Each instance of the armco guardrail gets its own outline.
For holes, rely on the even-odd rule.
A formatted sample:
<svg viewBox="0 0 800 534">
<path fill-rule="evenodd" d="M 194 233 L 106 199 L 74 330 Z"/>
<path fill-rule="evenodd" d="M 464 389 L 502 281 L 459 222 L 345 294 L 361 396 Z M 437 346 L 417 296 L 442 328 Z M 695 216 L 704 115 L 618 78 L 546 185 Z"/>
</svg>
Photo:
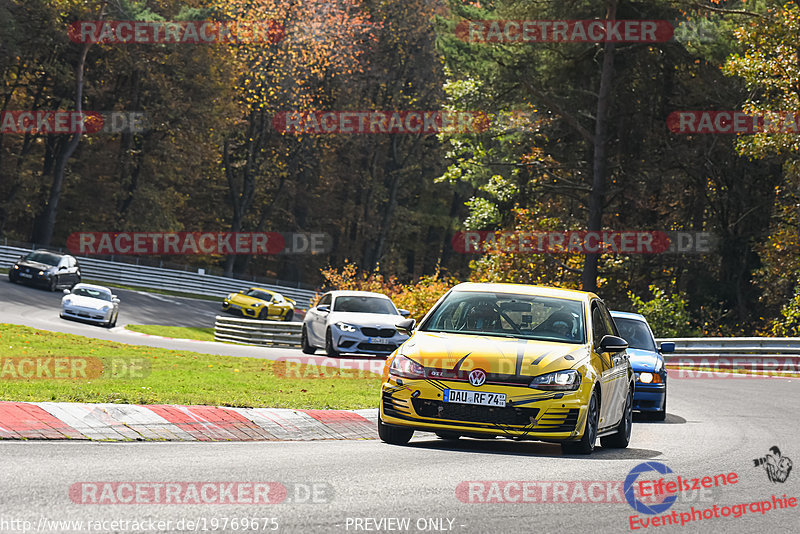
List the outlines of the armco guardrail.
<svg viewBox="0 0 800 534">
<path fill-rule="evenodd" d="M 115 262 L 88 257 L 79 257 L 82 277 L 86 279 L 147 288 L 170 290 L 199 294 L 215 297 L 223 297 L 228 294 L 255 285 L 278 292 L 296 301 L 296 308 L 307 310 L 316 292 L 310 290 L 248 281 L 172 269 Z M 9 268 L 21 256 L 29 253 L 31 249 L 8 246 L 0 246 L 0 267 Z"/>
<path fill-rule="evenodd" d="M 300 347 L 302 322 L 265 321 L 232 317 L 217 316 L 215 320 L 214 334 L 216 341 L 223 341 L 255 345 Z"/>
<path fill-rule="evenodd" d="M 780 370 L 787 372 L 799 372 L 797 365 L 800 360 L 800 338 L 780 338 L 758 337 L 724 338 L 704 337 L 706 338 L 688 338 L 660 339 L 656 342 L 671 341 L 676 344 L 676 352 L 664 354 L 665 361 L 668 367 L 675 368 L 701 367 L 706 363 L 715 368 L 724 369 L 738 369 L 772 371 Z"/>
</svg>

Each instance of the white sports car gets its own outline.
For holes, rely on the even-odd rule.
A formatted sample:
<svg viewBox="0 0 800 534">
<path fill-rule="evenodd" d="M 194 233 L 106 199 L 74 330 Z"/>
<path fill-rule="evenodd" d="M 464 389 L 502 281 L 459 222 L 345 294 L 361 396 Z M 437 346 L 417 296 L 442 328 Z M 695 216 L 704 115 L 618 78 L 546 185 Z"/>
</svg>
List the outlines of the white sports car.
<svg viewBox="0 0 800 534">
<path fill-rule="evenodd" d="M 107 287 L 81 283 L 74 286 L 71 291 L 65 288 L 60 318 L 81 320 L 103 325 L 109 328 L 116 326 L 120 301 Z"/>
<path fill-rule="evenodd" d="M 410 314 L 405 310 L 398 310 L 389 298 L 383 294 L 361 291 L 346 291 L 338 290 L 325 293 L 315 307 L 306 312 L 301 333 L 301 345 L 303 353 L 312 354 L 319 348 L 324 348 L 328 356 L 335 357 L 342 353 L 358 353 L 376 355 L 387 355 L 392 352 L 408 338 L 408 334 L 397 329 L 397 323 Z"/>
</svg>

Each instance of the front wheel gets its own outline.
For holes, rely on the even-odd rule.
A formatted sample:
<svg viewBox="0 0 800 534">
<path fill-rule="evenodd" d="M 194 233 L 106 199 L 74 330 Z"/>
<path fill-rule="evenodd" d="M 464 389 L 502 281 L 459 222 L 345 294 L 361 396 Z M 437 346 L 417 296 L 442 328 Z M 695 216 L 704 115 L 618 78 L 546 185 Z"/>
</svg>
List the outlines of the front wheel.
<svg viewBox="0 0 800 534">
<path fill-rule="evenodd" d="M 304 324 L 301 331 L 301 349 L 303 353 L 308 354 L 314 354 L 316 349 L 310 345 L 308 338 L 307 330 Z"/>
<path fill-rule="evenodd" d="M 632 425 L 632 407 L 633 389 L 631 388 L 628 393 L 622 418 L 615 433 L 608 436 L 601 437 L 601 445 L 605 448 L 626 448 L 630 441 Z"/>
<path fill-rule="evenodd" d="M 48 286 L 49 291 L 53 292 L 57 290 L 58 282 L 57 275 L 54 275 L 51 279 Z"/>
<path fill-rule="evenodd" d="M 590 401 L 587 412 L 587 417 L 584 432 L 582 437 L 579 441 L 569 442 L 562 442 L 562 451 L 566 454 L 582 454 L 587 455 L 592 453 L 595 447 L 595 443 L 597 438 L 598 420 L 599 414 L 597 398 L 597 394 L 593 392 Z"/>
<path fill-rule="evenodd" d="M 386 425 L 385 426 L 379 417 L 378 422 L 378 433 L 381 440 L 387 443 L 397 445 L 403 445 L 409 442 L 414 433 L 414 430 L 402 427 L 398 427 Z"/>
<path fill-rule="evenodd" d="M 329 328 L 326 333 L 326 337 L 325 348 L 326 352 L 329 357 L 338 357 L 339 353 L 334 347 L 332 338 L 332 334 Z"/>
<path fill-rule="evenodd" d="M 257 317 L 258 320 L 266 320 L 268 315 L 268 309 L 265 307 L 260 310 L 260 311 Z"/>
<path fill-rule="evenodd" d="M 457 433 L 453 432 L 443 431 L 438 431 L 440 432 L 435 432 L 436 436 L 443 440 L 454 441 L 460 439 L 461 435 Z"/>
<path fill-rule="evenodd" d="M 288 310 L 284 318 L 284 321 L 288 322 L 293 320 L 294 314 L 294 310 Z"/>
</svg>

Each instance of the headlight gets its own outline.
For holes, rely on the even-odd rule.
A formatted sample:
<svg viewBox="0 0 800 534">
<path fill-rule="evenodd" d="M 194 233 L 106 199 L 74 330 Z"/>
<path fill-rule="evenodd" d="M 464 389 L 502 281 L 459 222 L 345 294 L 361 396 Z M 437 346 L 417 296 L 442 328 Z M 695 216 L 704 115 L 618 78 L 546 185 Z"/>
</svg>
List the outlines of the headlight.
<svg viewBox="0 0 800 534">
<path fill-rule="evenodd" d="M 68 298 L 63 301 L 63 304 L 68 306 L 72 304 L 72 301 Z"/>
<path fill-rule="evenodd" d="M 581 376 L 579 372 L 575 370 L 563 370 L 534 377 L 528 387 L 539 389 L 550 390 L 573 391 L 579 388 L 581 381 Z"/>
<path fill-rule="evenodd" d="M 13 267 L 13 269 L 14 269 L 18 270 L 19 268 L 19 266 L 15 264 Z"/>
<path fill-rule="evenodd" d="M 44 275 L 45 273 L 44 271 L 40 270 L 38 273 L 38 275 Z"/>
<path fill-rule="evenodd" d="M 656 383 L 662 383 L 661 375 L 648 372 L 643 372 L 638 374 L 637 381 L 647 384 Z"/>
<path fill-rule="evenodd" d="M 357 328 L 349 324 L 342 322 L 338 322 L 334 324 L 341 330 L 345 332 L 356 332 Z"/>
<path fill-rule="evenodd" d="M 108 305 L 104 305 L 101 310 L 101 311 L 105 312 L 111 309 L 112 308 Z"/>
<path fill-rule="evenodd" d="M 391 375 L 409 378 L 424 378 L 425 375 L 423 366 L 406 357 L 398 354 L 393 360 L 389 371 Z"/>
</svg>

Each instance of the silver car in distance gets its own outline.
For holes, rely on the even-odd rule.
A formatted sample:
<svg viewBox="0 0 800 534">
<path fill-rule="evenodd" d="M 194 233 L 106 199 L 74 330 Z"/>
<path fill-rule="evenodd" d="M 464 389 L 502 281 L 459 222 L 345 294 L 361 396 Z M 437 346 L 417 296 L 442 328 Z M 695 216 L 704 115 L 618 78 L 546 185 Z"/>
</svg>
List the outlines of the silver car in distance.
<svg viewBox="0 0 800 534">
<path fill-rule="evenodd" d="M 66 319 L 73 319 L 102 325 L 110 329 L 116 325 L 119 309 L 120 300 L 113 294 L 109 288 L 102 286 L 81 283 L 74 286 L 71 291 L 65 288 L 60 317 Z"/>
</svg>

